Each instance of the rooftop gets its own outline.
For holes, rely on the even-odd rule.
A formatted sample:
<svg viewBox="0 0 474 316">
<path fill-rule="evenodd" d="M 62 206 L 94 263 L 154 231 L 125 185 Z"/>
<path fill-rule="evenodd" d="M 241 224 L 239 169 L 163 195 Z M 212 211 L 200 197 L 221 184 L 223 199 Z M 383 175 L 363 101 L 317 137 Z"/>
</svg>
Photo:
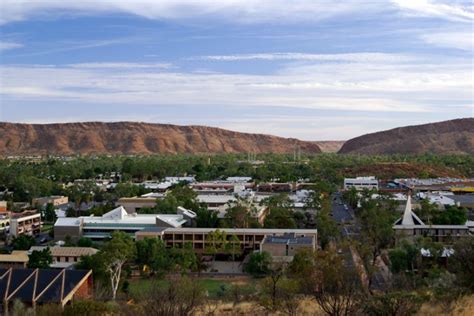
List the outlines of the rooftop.
<svg viewBox="0 0 474 316">
<path fill-rule="evenodd" d="M 52 256 L 55 257 L 74 257 L 87 256 L 92 255 L 98 252 L 98 250 L 94 248 L 88 247 L 63 247 L 56 246 L 52 247 L 49 247 Z M 33 246 L 29 249 L 28 253 L 32 253 L 34 251 L 41 251 L 47 248 L 46 246 Z"/>
<path fill-rule="evenodd" d="M 17 262 L 25 262 L 25 263 L 29 261 L 28 252 L 26 251 L 19 251 L 15 250 L 10 254 L 0 254 L 0 262 L 4 263 Z"/>
<path fill-rule="evenodd" d="M 264 243 L 277 244 L 292 244 L 309 245 L 313 244 L 314 239 L 311 237 L 304 237 L 284 236 L 267 236 L 264 241 Z"/>
</svg>

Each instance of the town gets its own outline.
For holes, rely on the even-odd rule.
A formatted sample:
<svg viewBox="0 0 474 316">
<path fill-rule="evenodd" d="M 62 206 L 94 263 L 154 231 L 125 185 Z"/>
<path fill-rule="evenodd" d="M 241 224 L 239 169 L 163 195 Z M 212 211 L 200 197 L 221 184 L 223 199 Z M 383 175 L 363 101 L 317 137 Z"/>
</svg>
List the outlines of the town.
<svg viewBox="0 0 474 316">
<path fill-rule="evenodd" d="M 0 284 L 3 297 L 2 313 L 14 312 L 18 305 L 50 313 L 56 308 L 78 308 L 82 302 L 96 301 L 97 308 L 104 312 L 130 308 L 152 309 L 165 315 L 167 308 L 184 315 L 192 312 L 218 314 L 230 304 L 234 308 L 244 301 L 250 301 L 270 312 L 297 315 L 310 306 L 330 315 L 354 314 L 361 306 L 375 315 L 383 300 L 387 300 L 404 315 L 415 312 L 428 301 L 453 302 L 471 289 L 474 280 L 471 267 L 474 257 L 474 179 L 468 168 L 455 170 L 437 166 L 433 176 L 410 166 L 421 162 L 378 161 L 374 158 L 325 155 L 300 157 L 288 155 L 259 155 L 257 160 L 241 155 L 145 157 L 9 157 L 1 162 L 0 225 L 3 246 L 0 258 Z M 307 298 L 314 298 L 310 305 L 302 303 Z M 177 291 L 175 298 L 170 296 L 170 290 Z M 452 170 L 453 176 L 446 176 L 446 170 Z M 131 307 L 123 303 L 134 301 Z"/>
</svg>

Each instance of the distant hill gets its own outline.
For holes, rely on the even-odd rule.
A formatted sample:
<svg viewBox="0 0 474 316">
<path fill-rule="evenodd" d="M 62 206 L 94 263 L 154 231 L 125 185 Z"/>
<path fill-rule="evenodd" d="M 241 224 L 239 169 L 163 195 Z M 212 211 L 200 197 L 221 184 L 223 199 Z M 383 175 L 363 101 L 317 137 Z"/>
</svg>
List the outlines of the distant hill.
<svg viewBox="0 0 474 316">
<path fill-rule="evenodd" d="M 97 122 L 88 122 L 87 123 L 33 124 L 0 123 L 0 155 L 42 155 L 46 154 L 61 155 L 84 154 L 121 154 L 188 153 L 244 153 L 248 152 L 259 153 L 292 153 L 297 144 L 303 153 L 321 153 L 320 149 L 316 143 L 267 135 L 242 133 L 216 128 L 197 126 L 182 126 L 163 124 L 157 124 L 126 122 L 107 123 Z"/>
<path fill-rule="evenodd" d="M 316 143 L 320 148 L 322 152 L 329 153 L 337 153 L 341 148 L 345 142 L 346 141 L 316 141 L 313 143 Z"/>
<path fill-rule="evenodd" d="M 347 141 L 342 147 L 339 152 L 345 154 L 419 154 L 427 153 L 442 154 L 474 154 L 474 118 L 465 118 L 421 125 L 402 127 L 380 132 L 373 133 L 354 138 Z"/>
</svg>

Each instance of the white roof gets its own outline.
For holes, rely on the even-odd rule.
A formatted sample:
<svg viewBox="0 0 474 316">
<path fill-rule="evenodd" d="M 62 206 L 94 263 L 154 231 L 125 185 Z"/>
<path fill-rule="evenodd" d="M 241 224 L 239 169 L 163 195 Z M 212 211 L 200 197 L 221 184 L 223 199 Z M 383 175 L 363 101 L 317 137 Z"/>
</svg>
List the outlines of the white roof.
<svg viewBox="0 0 474 316">
<path fill-rule="evenodd" d="M 173 227 L 181 227 L 184 223 L 185 225 L 186 221 L 183 217 L 182 215 L 168 214 L 160 214 L 155 217 Z"/>
<path fill-rule="evenodd" d="M 79 226 L 81 222 L 81 218 L 61 217 L 63 218 L 58 218 L 55 223 L 54 226 Z"/>
</svg>

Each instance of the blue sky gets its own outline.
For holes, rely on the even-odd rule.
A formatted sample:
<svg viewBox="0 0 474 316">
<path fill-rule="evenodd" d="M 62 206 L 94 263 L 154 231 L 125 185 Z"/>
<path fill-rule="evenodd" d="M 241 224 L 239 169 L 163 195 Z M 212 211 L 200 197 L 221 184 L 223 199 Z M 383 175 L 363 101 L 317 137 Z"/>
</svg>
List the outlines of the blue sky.
<svg viewBox="0 0 474 316">
<path fill-rule="evenodd" d="M 49 0 L 0 0 L 0 121 L 43 123 L 79 121 L 134 121 L 215 126 L 245 132 L 255 132 L 312 140 L 342 140 L 370 132 L 401 126 L 473 116 L 473 27 L 474 11 L 471 1 L 441 0 L 344 1 L 316 0 L 223 0 L 219 1 L 161 0 L 101 0 L 71 1 Z"/>
</svg>

